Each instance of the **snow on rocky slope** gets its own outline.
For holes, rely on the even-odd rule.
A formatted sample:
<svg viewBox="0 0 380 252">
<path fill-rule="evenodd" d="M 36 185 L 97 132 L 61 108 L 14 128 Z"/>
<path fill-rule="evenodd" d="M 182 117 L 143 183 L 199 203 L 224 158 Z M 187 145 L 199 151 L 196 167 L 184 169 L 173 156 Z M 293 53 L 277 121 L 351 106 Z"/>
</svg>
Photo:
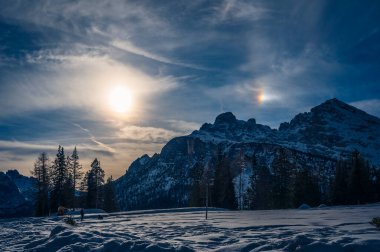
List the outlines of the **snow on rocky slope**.
<svg viewBox="0 0 380 252">
<path fill-rule="evenodd" d="M 17 170 L 7 170 L 6 175 L 14 182 L 18 189 L 25 199 L 29 201 L 33 201 L 34 196 L 35 192 L 36 191 L 35 186 L 37 182 L 37 179 L 32 177 L 28 177 L 20 174 Z"/>
<path fill-rule="evenodd" d="M 223 141 L 248 142 L 267 143 L 276 144 L 301 151 L 330 157 L 337 158 L 344 152 L 352 152 L 355 148 L 374 164 L 379 165 L 380 161 L 379 148 L 380 150 L 380 119 L 345 103 L 336 99 L 331 99 L 311 109 L 311 111 L 296 115 L 289 123 L 287 122 L 281 124 L 278 130 L 256 123 L 255 119 L 250 119 L 246 122 L 238 119 L 230 112 L 225 113 L 218 116 L 213 124 L 204 124 L 199 131 L 192 132 L 191 136 L 198 137 L 204 141 Z"/>
<path fill-rule="evenodd" d="M 219 152 L 227 156 L 230 162 L 235 185 L 240 182 L 236 179 L 242 171 L 245 179 L 252 173 L 252 160 L 253 156 L 270 166 L 279 149 L 284 149 L 289 157 L 300 167 L 306 167 L 319 176 L 321 188 L 328 190 L 325 185 L 334 173 L 336 160 L 342 155 L 347 155 L 355 149 L 359 150 L 374 165 L 380 165 L 380 119 L 377 118 L 336 99 L 327 101 L 305 113 L 296 116 L 288 123 L 283 123 L 278 130 L 256 123 L 255 119 L 249 119 L 248 121 L 238 120 L 230 111 L 217 116 L 213 124 L 206 123 L 198 130 L 189 135 L 172 139 L 164 146 L 160 154 L 156 154 L 151 157 L 145 155 L 133 162 L 125 174 L 115 182 L 118 200 L 122 209 L 126 210 L 171 207 L 181 207 L 188 206 L 189 193 L 192 185 L 197 178 L 194 175 L 195 168 L 201 166 L 206 167 L 215 163 L 215 158 Z M 245 170 L 240 170 L 240 160 L 241 153 L 243 153 L 245 165 Z M 248 185 L 244 183 L 244 192 Z"/>
<path fill-rule="evenodd" d="M 0 172 L 0 218 L 8 217 L 27 216 L 32 214 L 33 205 L 31 201 L 27 200 L 24 196 L 20 191 L 16 184 L 12 179 L 12 177 L 7 174 Z"/>
<path fill-rule="evenodd" d="M 380 203 L 370 205 L 328 207 L 303 210 L 230 211 L 222 211 L 218 210 L 210 212 L 208 221 L 204 219 L 204 212 L 199 209 L 177 209 L 161 211 L 121 212 L 105 216 L 103 220 L 99 220 L 94 216 L 86 216 L 84 221 L 80 223 L 79 216 L 73 216 L 79 224 L 75 227 L 65 224 L 61 219 L 56 217 L 11 219 L 0 220 L 0 251 L 141 251 L 313 251 L 365 251 L 370 252 L 379 251 L 380 243 L 380 231 L 369 223 L 373 217 L 378 216 L 380 212 Z"/>
</svg>

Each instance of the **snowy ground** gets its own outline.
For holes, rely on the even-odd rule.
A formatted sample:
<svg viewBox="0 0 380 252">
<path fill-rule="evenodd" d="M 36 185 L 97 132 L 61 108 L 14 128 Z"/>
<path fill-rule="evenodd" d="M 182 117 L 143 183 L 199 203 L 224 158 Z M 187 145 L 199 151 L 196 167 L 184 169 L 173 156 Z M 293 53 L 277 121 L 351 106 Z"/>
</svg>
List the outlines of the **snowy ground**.
<svg viewBox="0 0 380 252">
<path fill-rule="evenodd" d="M 97 220 L 97 214 L 87 215 L 85 220 L 76 227 L 69 226 L 57 217 L 43 218 L 31 218 L 0 220 L 0 251 L 140 251 L 274 251 L 380 251 L 380 231 L 368 223 L 374 216 L 380 216 L 380 203 L 371 205 L 325 208 L 319 209 L 297 210 L 247 211 L 213 211 L 209 213 L 209 220 L 204 220 L 204 213 L 196 209 L 181 209 L 174 211 L 147 211 L 119 213 L 105 216 L 103 220 Z"/>
</svg>

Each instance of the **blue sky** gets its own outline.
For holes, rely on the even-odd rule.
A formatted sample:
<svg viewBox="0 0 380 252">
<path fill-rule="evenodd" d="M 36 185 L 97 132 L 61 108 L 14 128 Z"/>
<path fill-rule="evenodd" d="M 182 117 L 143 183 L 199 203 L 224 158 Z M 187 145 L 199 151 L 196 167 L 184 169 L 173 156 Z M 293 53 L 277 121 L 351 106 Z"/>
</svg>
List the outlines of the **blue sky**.
<svg viewBox="0 0 380 252">
<path fill-rule="evenodd" d="M 99 158 L 107 174 L 117 177 L 123 174 L 131 162 L 144 153 L 152 154 L 160 151 L 165 142 L 173 137 L 190 133 L 205 122 L 212 122 L 220 112 L 231 111 L 240 119 L 255 118 L 259 123 L 277 127 L 281 123 L 333 97 L 354 105 L 376 116 L 380 116 L 380 1 L 325 1 L 321 0 L 303 1 L 240 1 L 236 0 L 212 1 L 138 1 L 110 0 L 79 1 L 69 0 L 56 1 L 48 0 L 31 1 L 1 0 L 0 25 L 0 170 L 16 168 L 26 174 L 33 168 L 33 163 L 39 152 L 48 151 L 52 160 L 59 144 L 63 145 L 69 154 L 77 146 L 84 167 L 88 169 L 91 159 Z M 128 108 L 121 113 L 109 102 L 120 87 L 127 91 L 130 102 Z"/>
</svg>

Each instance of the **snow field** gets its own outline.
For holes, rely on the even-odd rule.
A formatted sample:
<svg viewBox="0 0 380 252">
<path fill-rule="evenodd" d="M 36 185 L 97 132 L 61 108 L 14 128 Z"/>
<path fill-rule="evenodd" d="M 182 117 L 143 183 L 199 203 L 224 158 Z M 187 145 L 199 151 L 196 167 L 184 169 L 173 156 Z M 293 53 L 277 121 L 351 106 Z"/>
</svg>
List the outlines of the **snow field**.
<svg viewBox="0 0 380 252">
<path fill-rule="evenodd" d="M 369 224 L 373 217 L 380 215 L 380 204 L 370 204 L 372 205 L 331 207 L 302 210 L 231 211 L 210 211 L 208 220 L 204 220 L 204 212 L 199 209 L 182 209 L 116 213 L 105 216 L 103 220 L 97 220 L 97 214 L 86 215 L 84 221 L 80 223 L 79 216 L 75 216 L 79 226 L 74 227 L 67 225 L 58 217 L 10 219 L 0 220 L 0 251 L 153 251 L 380 251 L 380 230 Z"/>
</svg>

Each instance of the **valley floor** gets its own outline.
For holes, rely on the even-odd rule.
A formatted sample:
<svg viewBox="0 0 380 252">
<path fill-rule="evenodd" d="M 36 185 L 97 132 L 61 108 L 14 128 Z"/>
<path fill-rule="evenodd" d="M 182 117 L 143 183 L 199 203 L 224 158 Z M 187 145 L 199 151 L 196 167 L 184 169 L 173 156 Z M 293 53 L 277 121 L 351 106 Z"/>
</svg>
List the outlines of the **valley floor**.
<svg viewBox="0 0 380 252">
<path fill-rule="evenodd" d="M 369 223 L 373 217 L 380 216 L 380 204 L 358 206 L 330 207 L 318 209 L 296 210 L 238 211 L 221 211 L 217 210 L 209 212 L 209 220 L 204 220 L 204 212 L 199 209 L 183 209 L 160 211 L 142 211 L 118 213 L 105 216 L 103 220 L 97 220 L 97 214 L 87 215 L 82 223 L 78 216 L 74 216 L 79 225 L 75 227 L 65 224 L 59 217 L 9 219 L 0 220 L 0 251 L 153 251 L 289 251 L 380 251 L 380 231 Z"/>
</svg>

